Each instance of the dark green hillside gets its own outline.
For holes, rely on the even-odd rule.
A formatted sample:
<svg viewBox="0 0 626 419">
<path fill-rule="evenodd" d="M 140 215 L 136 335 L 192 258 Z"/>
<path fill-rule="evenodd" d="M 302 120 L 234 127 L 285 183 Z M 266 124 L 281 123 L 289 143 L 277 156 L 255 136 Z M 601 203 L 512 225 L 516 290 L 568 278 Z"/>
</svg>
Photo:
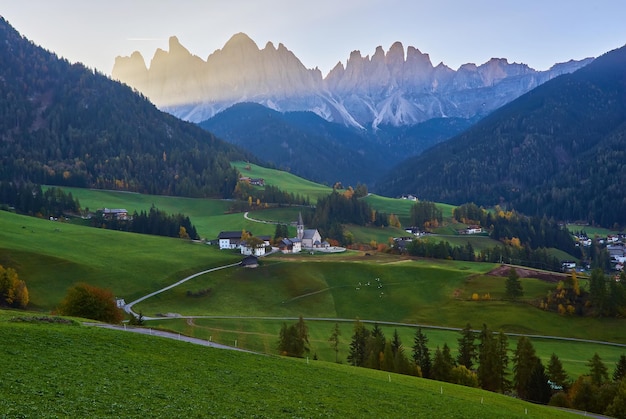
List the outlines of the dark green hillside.
<svg viewBox="0 0 626 419">
<path fill-rule="evenodd" d="M 229 196 L 236 183 L 236 172 L 228 161 L 250 158 L 246 154 L 192 124 L 181 121 L 156 109 L 148 100 L 129 88 L 79 64 L 72 64 L 37 46 L 21 36 L 4 19 L 0 18 L 0 147 L 0 180 L 17 181 L 30 181 L 34 183 L 139 191 L 149 193 L 194 196 Z"/>
<path fill-rule="evenodd" d="M 232 143 L 246 149 L 259 158 L 268 162 L 279 168 L 314 181 L 331 185 L 338 181 L 344 184 L 370 183 L 384 167 L 384 161 L 370 142 L 357 133 L 345 127 L 330 123 L 310 112 L 281 113 L 254 103 L 239 103 L 199 125 Z"/>
<path fill-rule="evenodd" d="M 404 193 L 413 193 L 424 199 L 453 203 L 475 202 L 481 206 L 505 202 L 530 215 L 547 215 L 562 219 L 593 221 L 608 226 L 626 224 L 626 202 L 622 201 L 626 194 L 624 152 L 626 145 L 626 47 L 609 52 L 575 73 L 561 76 L 537 88 L 505 106 L 455 138 L 401 164 L 379 183 L 380 192 L 392 196 Z"/>
</svg>

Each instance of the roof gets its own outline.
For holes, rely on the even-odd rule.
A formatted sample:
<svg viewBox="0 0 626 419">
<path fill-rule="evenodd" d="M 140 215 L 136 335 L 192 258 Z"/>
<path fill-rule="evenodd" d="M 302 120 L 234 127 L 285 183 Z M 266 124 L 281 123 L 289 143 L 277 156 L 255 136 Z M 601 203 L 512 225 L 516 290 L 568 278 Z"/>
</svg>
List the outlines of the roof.
<svg viewBox="0 0 626 419">
<path fill-rule="evenodd" d="M 244 266 L 258 265 L 258 259 L 256 256 L 250 255 L 246 257 L 241 261 L 241 265 Z"/>
<path fill-rule="evenodd" d="M 261 235 L 256 237 L 258 238 L 265 241 L 269 241 L 271 238 L 271 236 L 269 235 Z"/>
<path fill-rule="evenodd" d="M 319 234 L 317 230 L 315 229 L 305 229 L 303 232 L 303 239 L 313 239 L 316 233 L 318 233 Z"/>
<path fill-rule="evenodd" d="M 111 209 L 105 208 L 101 211 L 105 214 L 114 214 L 123 213 L 127 213 L 127 210 L 125 209 Z"/>
<path fill-rule="evenodd" d="M 218 238 L 219 239 L 241 239 L 242 232 L 240 231 L 223 231 L 219 233 Z"/>
</svg>

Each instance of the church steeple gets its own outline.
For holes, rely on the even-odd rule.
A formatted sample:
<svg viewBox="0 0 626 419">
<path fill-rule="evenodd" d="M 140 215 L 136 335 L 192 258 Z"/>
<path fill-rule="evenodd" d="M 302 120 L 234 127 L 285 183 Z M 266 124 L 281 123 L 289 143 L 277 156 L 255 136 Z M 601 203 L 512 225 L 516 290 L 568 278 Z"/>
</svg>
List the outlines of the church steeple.
<svg viewBox="0 0 626 419">
<path fill-rule="evenodd" d="M 301 212 L 300 211 L 299 215 L 297 227 L 297 238 L 301 240 L 303 240 L 302 239 L 304 235 L 304 224 L 302 218 Z"/>
</svg>

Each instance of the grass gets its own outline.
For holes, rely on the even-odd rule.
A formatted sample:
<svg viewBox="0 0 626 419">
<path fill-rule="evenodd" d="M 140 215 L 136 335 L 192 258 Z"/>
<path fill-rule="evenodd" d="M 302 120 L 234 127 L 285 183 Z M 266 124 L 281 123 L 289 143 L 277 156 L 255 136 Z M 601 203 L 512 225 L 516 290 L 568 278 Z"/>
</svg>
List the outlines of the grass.
<svg viewBox="0 0 626 419">
<path fill-rule="evenodd" d="M 275 186 L 279 188 L 283 191 L 309 197 L 312 205 L 316 203 L 318 198 L 328 195 L 332 192 L 332 188 L 302 178 L 289 173 L 242 162 L 233 162 L 232 165 L 237 168 L 243 176 L 254 178 L 263 178 L 266 184 Z"/>
<path fill-rule="evenodd" d="M 0 311 L 0 328 L 3 339 L 12 344 L 0 348 L 0 409 L 5 417 L 203 417 L 207 416 L 272 418 L 279 417 L 522 417 L 570 417 L 571 414 L 496 394 L 450 384 L 324 362 L 272 357 L 214 349 L 156 337 L 72 325 L 17 323 L 8 321 L 12 313 Z"/>
<path fill-rule="evenodd" d="M 241 318 L 198 318 L 191 321 L 183 319 L 162 320 L 150 321 L 146 323 L 149 327 L 169 329 L 187 335 L 231 346 L 235 346 L 262 353 L 275 354 L 279 331 L 283 323 L 292 324 L 297 320 L 276 320 Z M 546 367 L 553 352 L 558 355 L 570 377 L 575 378 L 589 371 L 587 363 L 594 353 L 598 353 L 611 374 L 621 354 L 626 354 L 626 347 L 606 345 L 595 343 L 563 341 L 547 339 L 531 338 L 531 342 Z M 315 354 L 322 361 L 335 362 L 335 354 L 329 344 L 328 340 L 335 322 L 307 320 L 306 323 L 309 329 L 310 357 Z M 457 331 L 426 328 L 422 332 L 428 337 L 430 350 L 433 355 L 436 349 L 447 343 L 454 358 L 457 354 L 457 342 L 460 335 Z M 412 345 L 416 330 L 416 326 L 392 326 L 378 324 L 388 339 L 397 331 L 406 353 L 410 358 L 412 351 Z M 341 333 L 338 360 L 346 364 L 351 337 L 353 333 L 354 320 L 338 322 Z M 511 358 L 516 345 L 517 337 L 509 337 L 509 347 Z M 475 324 L 474 328 L 479 329 L 481 325 Z M 371 331 L 372 323 L 366 325 Z"/>
<path fill-rule="evenodd" d="M 33 309 L 52 310 L 59 304 L 69 287 L 77 282 L 84 281 L 96 286 L 111 289 L 114 294 L 129 301 L 144 294 L 149 290 L 159 289 L 191 273 L 240 260 L 241 256 L 230 252 L 221 252 L 214 247 L 177 239 L 126 233 L 74 225 L 12 214 L 0 210 L 0 264 L 15 268 L 20 278 L 26 281 Z"/>
</svg>

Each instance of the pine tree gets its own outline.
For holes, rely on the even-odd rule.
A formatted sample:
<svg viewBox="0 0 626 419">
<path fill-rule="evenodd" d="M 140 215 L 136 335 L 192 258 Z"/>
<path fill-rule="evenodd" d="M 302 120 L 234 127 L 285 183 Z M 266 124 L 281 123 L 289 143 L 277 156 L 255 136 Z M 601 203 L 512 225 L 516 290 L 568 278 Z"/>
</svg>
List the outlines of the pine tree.
<svg viewBox="0 0 626 419">
<path fill-rule="evenodd" d="M 522 336 L 518 341 L 513 360 L 514 364 L 513 368 L 514 376 L 514 386 L 519 397 L 525 400 L 528 400 L 528 391 L 530 378 L 533 368 L 538 360 L 533 345 L 527 337 Z"/>
<path fill-rule="evenodd" d="M 613 381 L 618 382 L 622 381 L 626 375 L 626 355 L 622 354 L 619 359 L 616 365 L 613 375 Z"/>
<path fill-rule="evenodd" d="M 431 362 L 428 346 L 428 339 L 426 335 L 425 336 L 419 326 L 414 337 L 413 354 L 413 359 L 416 365 L 420 367 L 422 373 L 422 377 L 426 378 L 430 378 Z"/>
<path fill-rule="evenodd" d="M 505 294 L 506 298 L 514 301 L 523 296 L 523 290 L 521 282 L 517 273 L 515 269 L 511 266 L 505 285 Z"/>
<path fill-rule="evenodd" d="M 547 375 L 551 382 L 565 390 L 569 387 L 569 378 L 567 374 L 563 368 L 561 361 L 555 353 L 552 353 L 551 357 L 548 364 L 547 371 Z"/>
<path fill-rule="evenodd" d="M 329 338 L 329 340 L 331 347 L 335 353 L 335 362 L 338 363 L 339 342 L 340 340 L 341 330 L 340 332 L 339 324 L 336 322 L 331 334 Z"/>
<path fill-rule="evenodd" d="M 548 382 L 548 376 L 546 375 L 544 367 L 539 358 L 536 358 L 535 363 L 530 373 L 527 388 L 527 400 L 537 403 L 543 404 L 547 404 L 551 396 L 551 388 Z"/>
<path fill-rule="evenodd" d="M 477 372 L 478 377 L 481 388 L 491 391 L 498 391 L 500 387 L 500 381 L 498 367 L 499 364 L 497 347 L 496 342 L 491 331 L 487 328 L 486 324 L 484 324 L 479 336 L 480 342 L 478 346 L 479 352 L 479 364 Z"/>
<path fill-rule="evenodd" d="M 458 340 L 458 350 L 457 363 L 460 365 L 464 365 L 467 369 L 471 370 L 472 369 L 477 356 L 477 348 L 475 342 L 475 333 L 473 332 L 469 323 L 467 323 L 464 329 L 461 330 L 461 336 Z"/>
<path fill-rule="evenodd" d="M 452 378 L 452 371 L 454 367 L 454 361 L 451 355 L 450 347 L 445 343 L 441 350 L 437 347 L 433 361 L 431 371 L 431 378 L 437 380 L 442 381 L 451 382 Z"/>
<path fill-rule="evenodd" d="M 602 361 L 599 355 L 596 352 L 593 357 L 588 361 L 587 365 L 590 369 L 590 376 L 593 383 L 598 386 L 602 385 L 604 382 L 608 381 L 608 371 L 605 365 Z"/>
<path fill-rule="evenodd" d="M 360 320 L 357 319 L 354 326 L 354 330 L 347 360 L 350 365 L 357 366 L 364 366 L 366 359 L 366 348 L 369 332 Z"/>
</svg>

